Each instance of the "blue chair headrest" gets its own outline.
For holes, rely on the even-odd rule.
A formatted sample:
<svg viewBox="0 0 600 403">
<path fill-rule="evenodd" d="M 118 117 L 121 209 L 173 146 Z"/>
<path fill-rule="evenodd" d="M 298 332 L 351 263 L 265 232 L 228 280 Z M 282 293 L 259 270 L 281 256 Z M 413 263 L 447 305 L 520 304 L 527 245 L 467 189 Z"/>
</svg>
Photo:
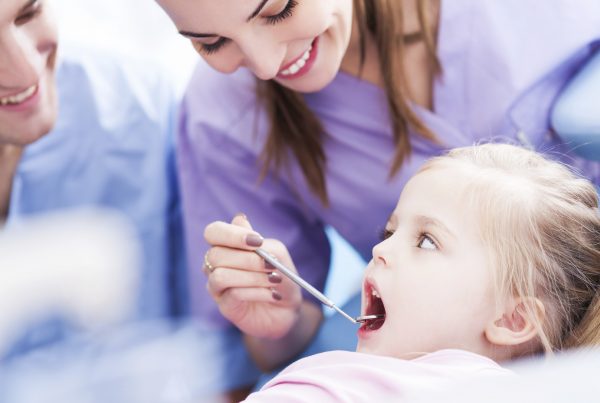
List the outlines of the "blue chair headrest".
<svg viewBox="0 0 600 403">
<path fill-rule="evenodd" d="M 586 159 L 600 161 L 600 50 L 595 52 L 559 95 L 552 110 L 550 118 L 552 126 L 561 139 L 577 154 Z"/>
</svg>

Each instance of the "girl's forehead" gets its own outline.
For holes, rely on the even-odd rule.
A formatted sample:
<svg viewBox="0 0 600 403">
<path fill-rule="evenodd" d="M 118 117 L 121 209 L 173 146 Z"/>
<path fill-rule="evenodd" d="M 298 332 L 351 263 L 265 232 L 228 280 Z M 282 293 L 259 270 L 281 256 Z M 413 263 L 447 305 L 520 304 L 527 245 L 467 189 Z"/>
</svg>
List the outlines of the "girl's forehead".
<svg viewBox="0 0 600 403">
<path fill-rule="evenodd" d="M 437 166 L 421 171 L 410 179 L 404 188 L 394 211 L 390 216 L 390 224 L 395 225 L 415 221 L 414 217 L 428 217 L 435 218 L 449 228 L 462 227 L 473 224 L 478 228 L 478 210 L 473 208 L 471 204 L 472 193 L 475 191 L 470 173 L 462 168 L 451 164 L 447 166 Z"/>
</svg>

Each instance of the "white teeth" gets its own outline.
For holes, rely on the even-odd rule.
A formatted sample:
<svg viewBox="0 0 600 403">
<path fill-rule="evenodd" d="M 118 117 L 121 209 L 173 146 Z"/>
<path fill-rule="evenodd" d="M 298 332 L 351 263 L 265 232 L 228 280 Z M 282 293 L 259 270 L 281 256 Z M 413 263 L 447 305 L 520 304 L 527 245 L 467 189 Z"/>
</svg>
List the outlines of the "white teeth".
<svg viewBox="0 0 600 403">
<path fill-rule="evenodd" d="M 376 297 L 377 298 L 381 298 L 377 290 L 373 289 L 372 290 L 372 296 Z"/>
<path fill-rule="evenodd" d="M 296 74 L 302 67 L 304 67 L 307 61 L 310 57 L 311 52 L 312 48 L 312 44 L 297 61 L 286 69 L 281 72 L 280 74 L 284 76 Z"/>
<path fill-rule="evenodd" d="M 11 96 L 0 98 L 0 105 L 4 106 L 9 104 L 12 105 L 18 104 L 24 101 L 30 97 L 37 89 L 37 84 L 28 88 L 24 91 L 18 94 Z"/>
<path fill-rule="evenodd" d="M 301 67 L 296 64 L 294 64 L 288 69 L 290 73 L 291 74 L 295 74 L 299 71 Z"/>
</svg>

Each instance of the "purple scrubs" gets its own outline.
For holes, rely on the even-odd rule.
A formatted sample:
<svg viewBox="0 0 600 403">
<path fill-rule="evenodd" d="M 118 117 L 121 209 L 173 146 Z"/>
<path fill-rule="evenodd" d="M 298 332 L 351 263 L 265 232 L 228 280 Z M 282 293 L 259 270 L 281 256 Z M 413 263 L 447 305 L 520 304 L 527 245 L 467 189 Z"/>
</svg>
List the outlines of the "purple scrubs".
<svg viewBox="0 0 600 403">
<path fill-rule="evenodd" d="M 258 182 L 260 169 L 259 154 L 262 149 L 268 127 L 264 112 L 254 94 L 255 78 L 243 68 L 230 75 L 223 75 L 202 64 L 198 66 L 184 100 L 178 146 L 178 158 L 189 258 L 192 311 L 203 322 L 224 330 L 228 325 L 205 290 L 205 279 L 201 269 L 207 245 L 203 238 L 204 227 L 213 220 L 229 221 L 237 212 L 244 212 L 256 230 L 266 237 L 279 239 L 287 246 L 299 272 L 305 279 L 319 288 L 323 287 L 329 267 L 330 250 L 324 230 L 325 225 L 333 226 L 367 261 L 405 183 L 426 159 L 452 147 L 469 145 L 489 138 L 532 146 L 540 150 L 563 150 L 547 127 L 549 103 L 541 102 L 553 97 L 583 59 L 591 52 L 589 44 L 600 35 L 600 0 L 555 0 L 540 2 L 513 0 L 441 0 L 438 52 L 444 71 L 443 75 L 434 85 L 434 112 L 415 107 L 423 120 L 438 136 L 443 145 L 435 145 L 415 135 L 411 137 L 414 152 L 397 175 L 387 179 L 394 148 L 383 89 L 342 72 L 323 90 L 305 96 L 307 103 L 322 121 L 329 135 L 324 145 L 327 156 L 326 178 L 331 207 L 325 208 L 308 189 L 298 167 L 292 164 L 290 174 L 268 175 L 262 183 Z M 599 164 L 577 162 L 587 175 L 598 183 L 600 176 Z M 549 74 L 556 69 L 562 74 Z"/>
</svg>

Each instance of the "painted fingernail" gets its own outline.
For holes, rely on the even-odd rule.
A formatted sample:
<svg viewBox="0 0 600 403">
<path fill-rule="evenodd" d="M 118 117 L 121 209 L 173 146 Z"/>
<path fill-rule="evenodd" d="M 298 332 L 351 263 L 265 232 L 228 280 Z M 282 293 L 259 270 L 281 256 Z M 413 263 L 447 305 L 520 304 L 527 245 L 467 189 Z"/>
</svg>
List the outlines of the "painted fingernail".
<svg viewBox="0 0 600 403">
<path fill-rule="evenodd" d="M 275 266 L 273 266 L 270 262 L 265 260 L 264 265 L 266 270 L 272 271 L 276 269 Z"/>
<path fill-rule="evenodd" d="M 247 245 L 250 246 L 254 247 L 258 247 L 262 245 L 264 239 L 259 235 L 257 234 L 250 234 L 248 235 L 247 235 L 245 240 Z"/>
<path fill-rule="evenodd" d="M 276 290 L 272 288 L 271 290 L 272 294 L 272 298 L 277 301 L 283 300 L 282 299 L 282 295 Z"/>
<path fill-rule="evenodd" d="M 282 282 L 282 278 L 276 272 L 272 272 L 268 274 L 268 278 L 269 282 L 276 284 L 278 284 Z"/>
</svg>

